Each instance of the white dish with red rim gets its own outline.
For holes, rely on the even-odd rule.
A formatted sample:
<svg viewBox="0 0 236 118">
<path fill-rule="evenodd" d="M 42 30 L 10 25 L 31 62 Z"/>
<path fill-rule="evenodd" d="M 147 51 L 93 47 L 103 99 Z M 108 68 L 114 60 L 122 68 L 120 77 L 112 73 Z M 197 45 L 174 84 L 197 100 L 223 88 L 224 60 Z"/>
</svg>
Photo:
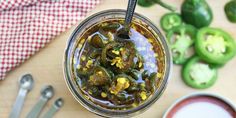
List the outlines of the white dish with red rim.
<svg viewBox="0 0 236 118">
<path fill-rule="evenodd" d="M 164 118 L 236 118 L 236 108 L 234 104 L 229 100 L 228 99 L 216 94 L 210 93 L 199 92 L 191 94 L 190 94 L 183 97 L 179 99 L 173 104 L 171 106 L 165 113 L 163 117 Z"/>
</svg>

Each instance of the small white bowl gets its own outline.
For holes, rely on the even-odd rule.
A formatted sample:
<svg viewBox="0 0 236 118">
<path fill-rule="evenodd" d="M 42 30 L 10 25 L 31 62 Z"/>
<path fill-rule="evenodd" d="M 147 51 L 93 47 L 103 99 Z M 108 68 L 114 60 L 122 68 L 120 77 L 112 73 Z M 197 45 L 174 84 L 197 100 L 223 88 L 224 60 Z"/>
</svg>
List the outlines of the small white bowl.
<svg viewBox="0 0 236 118">
<path fill-rule="evenodd" d="M 164 118 L 236 118 L 236 108 L 234 104 L 229 100 L 228 99 L 216 94 L 210 93 L 200 92 L 196 92 L 198 93 L 193 93 L 185 96 L 179 99 L 171 105 L 165 113 L 163 117 Z"/>
</svg>

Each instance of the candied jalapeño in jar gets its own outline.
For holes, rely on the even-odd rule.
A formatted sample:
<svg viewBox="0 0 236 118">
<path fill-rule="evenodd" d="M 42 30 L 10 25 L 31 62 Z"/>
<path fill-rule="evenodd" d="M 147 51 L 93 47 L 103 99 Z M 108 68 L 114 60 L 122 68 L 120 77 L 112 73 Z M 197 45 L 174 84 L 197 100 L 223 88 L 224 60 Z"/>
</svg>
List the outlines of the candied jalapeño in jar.
<svg viewBox="0 0 236 118">
<path fill-rule="evenodd" d="M 86 30 L 78 40 L 77 46 L 74 50 L 73 57 L 73 71 L 78 88 L 82 91 L 84 97 L 95 104 L 108 109 L 123 110 L 137 107 L 149 99 L 157 90 L 163 78 L 164 58 L 163 50 L 161 45 L 153 34 L 144 26 L 139 22 L 132 22 L 130 33 L 130 39 L 117 39 L 116 36 L 117 33 L 123 26 L 124 19 L 107 19 L 107 20 L 96 23 Z"/>
</svg>

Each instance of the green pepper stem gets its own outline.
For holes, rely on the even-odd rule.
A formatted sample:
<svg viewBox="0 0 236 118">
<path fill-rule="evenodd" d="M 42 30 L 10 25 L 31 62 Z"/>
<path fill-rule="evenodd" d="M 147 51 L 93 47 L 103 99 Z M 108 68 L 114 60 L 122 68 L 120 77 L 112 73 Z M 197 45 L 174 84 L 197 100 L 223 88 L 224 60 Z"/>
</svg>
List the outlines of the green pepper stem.
<svg viewBox="0 0 236 118">
<path fill-rule="evenodd" d="M 194 7 L 197 3 L 198 4 L 202 2 L 204 2 L 206 1 L 196 0 L 191 0 L 190 2 Z"/>
<path fill-rule="evenodd" d="M 176 8 L 170 5 L 163 2 L 161 1 L 163 0 L 154 0 L 155 3 L 158 4 L 163 7 L 173 12 L 177 9 Z"/>
</svg>

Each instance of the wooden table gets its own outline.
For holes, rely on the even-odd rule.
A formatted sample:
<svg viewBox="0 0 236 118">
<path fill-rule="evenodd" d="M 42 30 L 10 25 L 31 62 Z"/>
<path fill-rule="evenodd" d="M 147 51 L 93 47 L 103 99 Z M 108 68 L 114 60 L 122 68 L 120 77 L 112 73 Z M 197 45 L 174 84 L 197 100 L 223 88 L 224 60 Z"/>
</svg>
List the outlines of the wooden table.
<svg viewBox="0 0 236 118">
<path fill-rule="evenodd" d="M 8 117 L 9 113 L 18 93 L 18 88 L 17 81 L 22 74 L 27 73 L 31 73 L 33 76 L 35 81 L 35 85 L 32 91 L 28 95 L 25 102 L 21 115 L 22 118 L 26 116 L 26 115 L 39 98 L 40 94 L 40 90 L 43 86 L 48 84 L 52 85 L 55 89 L 55 96 L 47 104 L 43 112 L 44 114 L 49 108 L 53 102 L 56 98 L 61 97 L 65 100 L 65 104 L 59 112 L 54 117 L 61 118 L 89 118 L 98 117 L 81 106 L 72 96 L 67 88 L 63 77 L 62 60 L 63 55 L 67 40 L 72 32 L 76 25 L 67 31 L 58 36 L 53 40 L 47 46 L 24 63 L 13 71 L 9 73 L 4 81 L 0 81 L 0 118 L 4 118 Z M 151 108 L 142 114 L 136 117 L 156 118 L 160 118 L 169 106 L 178 98 L 189 93 L 193 92 L 198 91 L 189 87 L 185 85 L 181 79 L 180 75 L 180 71 L 181 67 L 174 65 L 171 79 L 168 84 L 167 88 L 162 96 Z M 218 80 L 213 87 L 205 90 L 200 90 L 200 91 L 217 93 L 222 95 L 230 99 L 236 104 L 236 91 L 235 93 L 236 85 L 236 58 L 235 58 L 218 71 Z M 216 2 L 215 0 L 207 0 L 213 10 L 214 15 L 214 19 L 212 25 L 210 26 L 219 27 L 223 29 L 229 33 L 236 39 L 236 24 L 229 23 L 226 19 L 223 9 L 224 4 L 229 0 L 220 0 Z M 161 16 L 168 11 L 156 5 L 150 8 L 142 8 L 138 6 L 135 10 L 149 18 L 160 28 L 159 21 Z M 96 7 L 89 15 L 103 10 L 110 9 L 115 9 L 120 8 L 125 9 L 127 4 L 127 0 L 104 0 L 101 4 Z M 180 6 L 183 0 L 164 0 L 177 6 L 180 11 Z"/>
</svg>

